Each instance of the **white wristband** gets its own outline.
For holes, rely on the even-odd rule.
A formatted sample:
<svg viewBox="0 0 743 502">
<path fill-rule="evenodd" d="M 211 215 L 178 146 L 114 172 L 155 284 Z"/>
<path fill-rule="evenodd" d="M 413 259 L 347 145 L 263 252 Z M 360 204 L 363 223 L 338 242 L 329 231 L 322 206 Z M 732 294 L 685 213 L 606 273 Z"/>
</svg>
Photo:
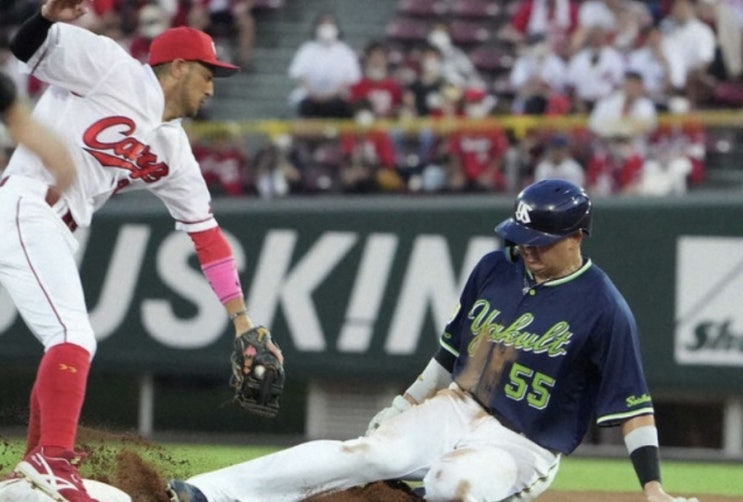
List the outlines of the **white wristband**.
<svg viewBox="0 0 743 502">
<path fill-rule="evenodd" d="M 637 449 L 646 446 L 653 446 L 658 447 L 659 445 L 657 428 L 652 425 L 646 425 L 633 430 L 624 436 L 624 441 L 627 449 L 630 454 Z"/>
<path fill-rule="evenodd" d="M 420 403 L 434 394 L 438 390 L 447 387 L 451 382 L 452 376 L 439 362 L 432 358 L 413 384 L 406 390 L 406 394 L 410 395 L 417 403 Z"/>
</svg>

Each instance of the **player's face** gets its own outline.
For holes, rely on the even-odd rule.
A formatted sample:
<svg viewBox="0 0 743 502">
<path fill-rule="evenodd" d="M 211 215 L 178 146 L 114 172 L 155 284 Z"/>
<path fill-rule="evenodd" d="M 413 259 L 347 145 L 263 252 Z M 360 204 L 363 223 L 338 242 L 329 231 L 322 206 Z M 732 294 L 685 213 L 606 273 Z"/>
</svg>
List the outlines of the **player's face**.
<svg viewBox="0 0 743 502">
<path fill-rule="evenodd" d="M 567 275 L 578 269 L 583 261 L 580 252 L 580 243 L 583 235 L 579 232 L 546 246 L 530 246 L 520 245 L 519 250 L 526 266 L 539 282 L 557 278 Z"/>
<path fill-rule="evenodd" d="M 191 62 L 187 73 L 181 83 L 180 96 L 182 115 L 184 117 L 195 117 L 199 110 L 212 95 L 214 90 L 213 83 L 213 73 L 211 69 L 201 63 Z"/>
</svg>

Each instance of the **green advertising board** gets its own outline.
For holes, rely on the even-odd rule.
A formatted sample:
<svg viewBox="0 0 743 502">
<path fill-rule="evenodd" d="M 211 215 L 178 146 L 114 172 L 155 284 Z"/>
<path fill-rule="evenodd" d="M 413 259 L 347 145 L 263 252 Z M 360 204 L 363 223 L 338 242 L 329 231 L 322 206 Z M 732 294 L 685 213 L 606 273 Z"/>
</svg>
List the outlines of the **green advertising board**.
<svg viewBox="0 0 743 502">
<path fill-rule="evenodd" d="M 501 246 L 491 229 L 511 212 L 511 197 L 472 196 L 468 197 L 387 197 L 313 198 L 271 201 L 248 199 L 215 201 L 215 213 L 233 248 L 251 315 L 256 321 L 269 326 L 285 352 L 288 371 L 297 377 L 331 376 L 394 380 L 414 376 L 437 348 L 439 334 L 454 307 L 469 271 L 483 254 Z M 597 199 L 592 235 L 584 251 L 611 276 L 634 310 L 640 327 L 647 375 L 653 389 L 732 393 L 743 369 L 743 310 L 737 311 L 743 284 L 743 205 L 734 199 L 692 196 L 682 199 Z M 131 372 L 224 374 L 226 357 L 231 349 L 231 325 L 201 273 L 188 235 L 177 231 L 163 206 L 151 197 L 139 195 L 114 200 L 97 215 L 90 230 L 80 232 L 80 267 L 91 317 L 99 342 L 96 364 Z M 0 294 L 0 362 L 36 361 L 41 351 L 2 290 Z"/>
</svg>

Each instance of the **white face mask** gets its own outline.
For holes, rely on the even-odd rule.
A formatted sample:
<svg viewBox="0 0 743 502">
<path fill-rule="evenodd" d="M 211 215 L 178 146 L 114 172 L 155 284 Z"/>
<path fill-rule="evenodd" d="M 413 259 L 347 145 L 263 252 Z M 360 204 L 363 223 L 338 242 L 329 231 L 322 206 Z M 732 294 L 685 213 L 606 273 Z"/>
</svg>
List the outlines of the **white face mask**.
<svg viewBox="0 0 743 502">
<path fill-rule="evenodd" d="M 362 127 L 367 128 L 371 126 L 374 123 L 375 119 L 373 112 L 369 110 L 361 110 L 355 114 L 355 119 L 357 124 Z"/>
<path fill-rule="evenodd" d="M 369 79 L 377 81 L 386 78 L 386 72 L 384 68 L 376 67 L 366 67 L 366 74 Z"/>
<path fill-rule="evenodd" d="M 484 118 L 488 115 L 489 111 L 487 104 L 483 103 L 470 103 L 465 106 L 465 113 L 468 118 L 479 119 Z"/>
<path fill-rule="evenodd" d="M 324 23 L 317 28 L 316 35 L 319 40 L 325 42 L 332 42 L 336 40 L 338 36 L 338 28 L 332 24 Z"/>
</svg>

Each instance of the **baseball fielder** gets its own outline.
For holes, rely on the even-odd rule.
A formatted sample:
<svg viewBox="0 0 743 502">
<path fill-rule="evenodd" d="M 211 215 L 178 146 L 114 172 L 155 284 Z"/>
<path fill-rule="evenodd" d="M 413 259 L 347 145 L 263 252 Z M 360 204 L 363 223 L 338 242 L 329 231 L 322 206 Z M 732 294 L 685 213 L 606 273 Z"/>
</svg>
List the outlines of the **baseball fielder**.
<svg viewBox="0 0 743 502">
<path fill-rule="evenodd" d="M 661 485 L 659 450 L 651 400 L 642 369 L 636 324 L 628 305 L 604 272 L 581 252 L 581 243 L 590 230 L 592 203 L 582 189 L 564 180 L 546 180 L 529 186 L 518 195 L 512 216 L 498 225 L 495 232 L 506 240 L 506 248 L 485 255 L 470 274 L 455 312 L 442 334 L 438 352 L 409 389 L 373 418 L 366 436 L 346 441 L 313 441 L 241 464 L 169 483 L 172 500 L 179 502 L 290 501 L 379 480 L 422 477 L 426 500 L 487 502 L 535 499 L 549 487 L 557 472 L 561 456 L 571 453 L 581 442 L 592 419 L 602 426 L 621 426 L 628 451 L 648 502 L 684 501 L 666 494 Z"/>
<path fill-rule="evenodd" d="M 79 174 L 73 184 L 62 193 L 39 155 L 22 146 L 15 151 L 0 183 L 0 278 L 30 330 L 45 348 L 30 398 L 30 415 L 26 456 L 14 470 L 58 501 L 87 502 L 93 500 L 86 492 L 76 468 L 82 457 L 73 450 L 89 367 L 96 347 L 74 258 L 76 243 L 72 233 L 77 226 L 89 226 L 93 213 L 117 192 L 147 189 L 163 201 L 179 230 L 189 233 L 203 271 L 239 334 L 253 326 L 246 310 L 232 252 L 211 211 L 210 196 L 179 119 L 193 116 L 213 93 L 213 78 L 233 74 L 239 67 L 217 60 L 212 39 L 203 32 L 184 27 L 167 30 L 152 42 L 148 65 L 143 65 L 128 55 L 116 42 L 63 22 L 76 21 L 85 11 L 82 0 L 46 0 L 39 11 L 22 25 L 11 42 L 11 50 L 32 74 L 51 85 L 36 105 L 34 116 L 58 134 L 68 146 Z"/>
</svg>

